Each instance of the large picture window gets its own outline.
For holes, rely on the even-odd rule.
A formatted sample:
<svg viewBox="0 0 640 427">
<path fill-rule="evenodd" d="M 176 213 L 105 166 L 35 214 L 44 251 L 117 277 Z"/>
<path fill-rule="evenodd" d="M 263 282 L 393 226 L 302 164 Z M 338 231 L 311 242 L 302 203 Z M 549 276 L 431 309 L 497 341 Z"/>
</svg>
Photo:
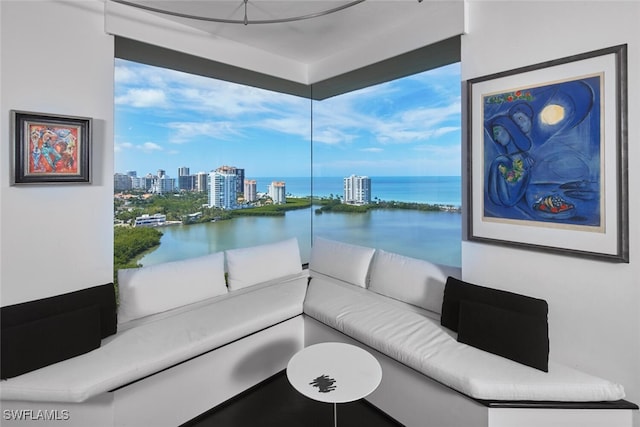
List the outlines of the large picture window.
<svg viewBox="0 0 640 427">
<path fill-rule="evenodd" d="M 243 247 L 298 237 L 304 263 L 308 261 L 313 235 L 384 249 L 453 266 L 460 266 L 461 197 L 460 192 L 460 89 L 459 63 L 319 101 L 125 60 L 116 59 L 114 204 L 116 269 L 172 261 L 238 247 Z"/>
<path fill-rule="evenodd" d="M 428 71 L 320 101 L 315 101 L 313 108 L 313 189 L 317 205 L 313 221 L 314 235 L 382 249 L 447 265 L 461 266 L 461 133 L 460 74 L 459 63 Z"/>
</svg>

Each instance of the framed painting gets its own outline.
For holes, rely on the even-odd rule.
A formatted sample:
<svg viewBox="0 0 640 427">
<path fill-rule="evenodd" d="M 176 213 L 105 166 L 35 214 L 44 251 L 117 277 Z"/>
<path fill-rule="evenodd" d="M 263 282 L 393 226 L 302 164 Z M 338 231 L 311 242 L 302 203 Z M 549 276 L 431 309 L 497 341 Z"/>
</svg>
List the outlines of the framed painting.
<svg viewBox="0 0 640 427">
<path fill-rule="evenodd" d="M 65 116 L 11 110 L 14 141 L 14 157 L 13 184 L 91 183 L 91 161 L 92 119 L 87 117 Z"/>
<path fill-rule="evenodd" d="M 591 257 L 617 262 L 628 262 L 628 197 L 626 44 L 468 80 L 467 84 L 468 160 L 469 182 L 468 218 L 469 240 Z"/>
</svg>

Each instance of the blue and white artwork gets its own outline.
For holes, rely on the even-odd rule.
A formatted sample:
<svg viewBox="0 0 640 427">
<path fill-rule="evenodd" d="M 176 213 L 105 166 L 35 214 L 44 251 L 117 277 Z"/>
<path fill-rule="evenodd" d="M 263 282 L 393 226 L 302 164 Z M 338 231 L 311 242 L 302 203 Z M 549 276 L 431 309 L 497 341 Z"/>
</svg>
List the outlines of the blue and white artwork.
<svg viewBox="0 0 640 427">
<path fill-rule="evenodd" d="M 603 223 L 601 208 L 602 159 L 603 153 L 601 91 L 602 75 L 596 75 L 482 96 L 484 135 L 484 219 L 491 221 L 532 221 L 563 226 L 584 226 L 598 229 Z"/>
</svg>

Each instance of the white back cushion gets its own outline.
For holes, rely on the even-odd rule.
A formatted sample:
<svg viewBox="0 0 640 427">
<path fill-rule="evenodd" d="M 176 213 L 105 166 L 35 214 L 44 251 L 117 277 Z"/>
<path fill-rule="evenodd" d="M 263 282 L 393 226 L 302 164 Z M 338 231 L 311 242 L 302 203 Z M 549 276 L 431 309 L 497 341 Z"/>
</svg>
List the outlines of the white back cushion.
<svg viewBox="0 0 640 427">
<path fill-rule="evenodd" d="M 277 278 L 299 273 L 303 270 L 297 238 L 292 238 L 287 240 L 275 243 L 255 246 L 246 248 L 233 249 L 225 251 L 227 265 L 229 290 L 233 291 Z"/>
<path fill-rule="evenodd" d="M 118 285 L 120 302 L 118 312 L 118 322 L 123 323 L 138 318 L 192 303 L 208 298 L 227 293 L 227 289 L 224 275 L 224 254 L 220 252 L 201 257 L 131 269 L 123 269 L 118 271 Z"/>
<path fill-rule="evenodd" d="M 366 247 L 349 244 L 323 238 L 315 237 L 311 252 L 311 257 L 309 266 L 310 270 L 321 273 L 363 288 L 367 288 L 367 276 L 369 268 L 375 249 Z"/>
<path fill-rule="evenodd" d="M 413 258 L 389 252 L 378 250 L 375 255 L 372 263 L 369 289 L 375 292 L 437 313 L 441 313 L 445 283 L 449 275 L 458 276 L 455 268 L 435 264 L 428 261 Z"/>
</svg>

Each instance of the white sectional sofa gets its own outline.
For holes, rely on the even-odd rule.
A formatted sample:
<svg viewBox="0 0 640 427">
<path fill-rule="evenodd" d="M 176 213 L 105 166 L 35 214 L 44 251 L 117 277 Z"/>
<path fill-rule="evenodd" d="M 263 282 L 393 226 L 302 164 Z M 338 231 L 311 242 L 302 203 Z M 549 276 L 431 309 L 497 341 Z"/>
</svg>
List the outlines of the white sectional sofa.
<svg viewBox="0 0 640 427">
<path fill-rule="evenodd" d="M 542 425 L 561 418 L 564 425 L 632 426 L 633 404 L 625 401 L 622 386 L 550 361 L 547 373 L 457 341 L 455 332 L 439 325 L 447 277 L 460 277 L 460 270 L 379 250 L 315 238 L 309 269 L 303 271 L 296 239 L 234 250 L 189 260 L 119 272 L 120 302 L 117 333 L 102 340 L 99 349 L 2 381 L 0 385 L 3 412 L 6 425 L 28 425 L 10 414 L 27 414 L 38 425 L 58 425 L 63 417 L 66 425 L 119 426 L 177 426 L 283 370 L 291 356 L 305 346 L 324 341 L 352 342 L 372 352 L 383 366 L 383 382 L 368 400 L 407 426 L 461 426 Z"/>
<path fill-rule="evenodd" d="M 62 418 L 65 426 L 128 426 L 135 427 L 158 426 L 177 426 L 219 404 L 284 369 L 289 358 L 304 346 L 302 312 L 309 274 L 302 267 L 297 240 L 292 239 L 269 245 L 228 251 L 197 258 L 119 272 L 119 289 L 118 332 L 102 340 L 101 346 L 93 351 L 2 381 L 0 387 L 3 411 L 12 411 L 3 420 L 2 425 L 29 425 L 24 419 L 36 425 L 60 425 Z"/>
<path fill-rule="evenodd" d="M 305 324 L 305 346 L 325 341 L 342 341 L 362 346 L 376 355 L 383 368 L 383 381 L 368 400 L 404 424 L 412 426 L 533 426 L 552 425 L 575 426 L 631 426 L 634 405 L 624 401 L 624 390 L 621 385 L 587 374 L 553 361 L 548 361 L 548 373 L 456 341 L 456 333 L 442 326 L 440 322 L 446 283 L 449 276 L 459 277 L 461 271 L 392 253 L 317 238 L 314 243 L 310 265 L 311 279 L 304 304 Z"/>
</svg>

